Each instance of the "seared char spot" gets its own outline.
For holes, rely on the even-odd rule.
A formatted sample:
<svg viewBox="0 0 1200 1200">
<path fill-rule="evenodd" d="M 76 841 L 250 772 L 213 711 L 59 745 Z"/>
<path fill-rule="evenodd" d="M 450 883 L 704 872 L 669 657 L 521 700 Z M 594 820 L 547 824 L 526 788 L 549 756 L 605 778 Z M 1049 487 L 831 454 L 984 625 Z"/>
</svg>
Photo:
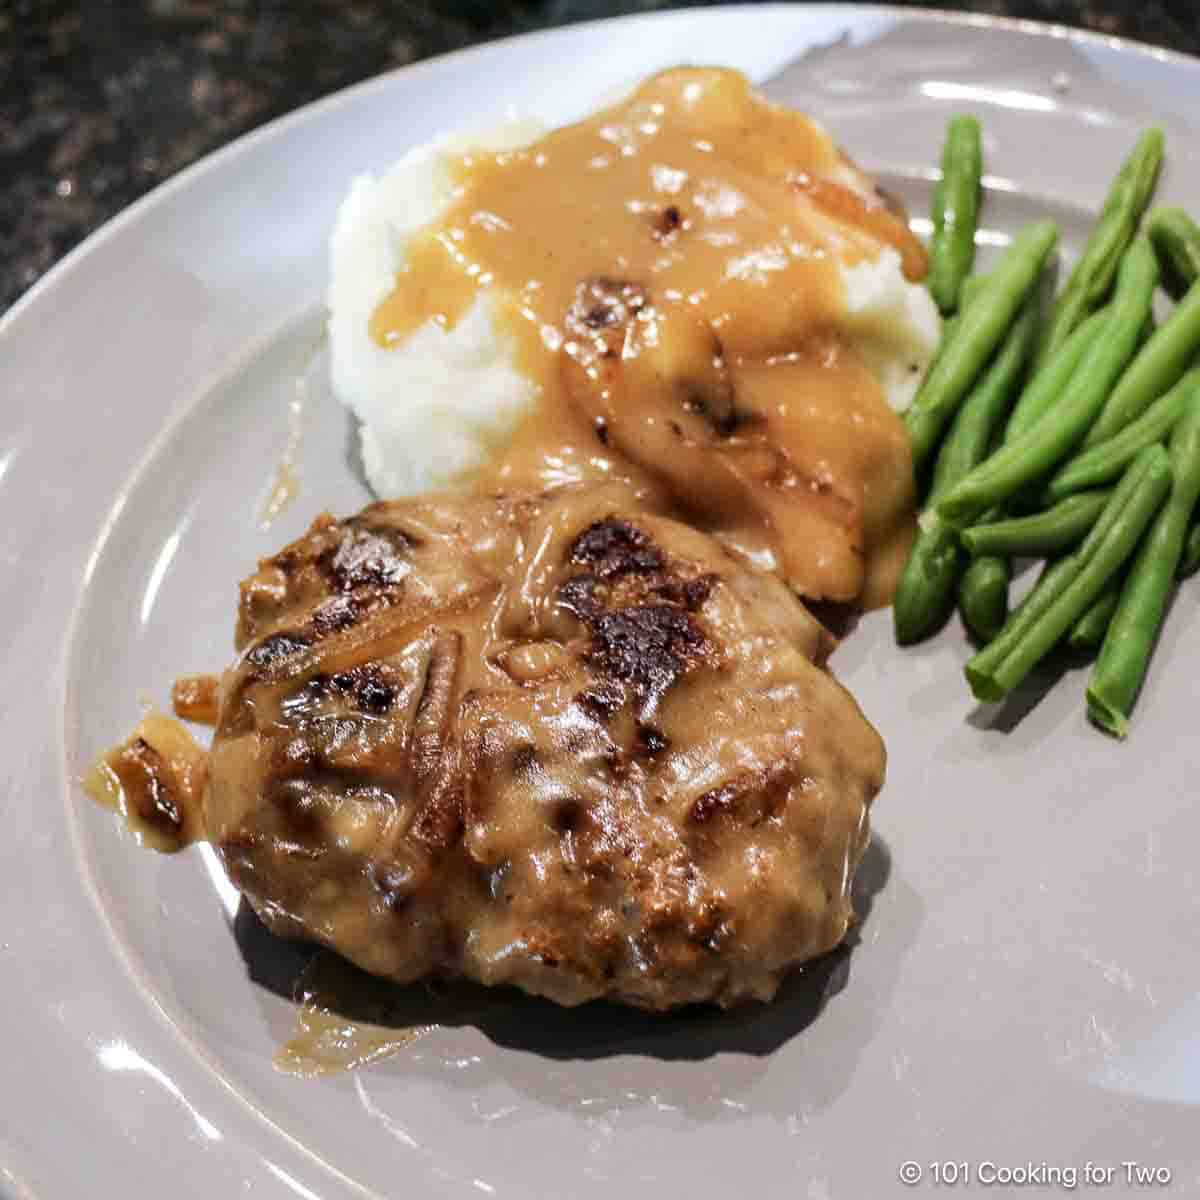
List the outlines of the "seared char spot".
<svg viewBox="0 0 1200 1200">
<path fill-rule="evenodd" d="M 385 680 L 378 666 L 370 663 L 335 675 L 328 680 L 328 686 L 342 695 L 347 696 L 358 710 L 378 716 L 385 714 L 395 701 L 396 689 Z"/>
<path fill-rule="evenodd" d="M 645 698 L 660 694 L 669 688 L 687 669 L 701 659 L 708 646 L 703 633 L 686 612 L 669 604 L 645 604 L 605 613 L 595 621 L 589 661 L 602 673 L 632 685 Z"/>
<path fill-rule="evenodd" d="M 385 684 L 377 678 L 370 677 L 364 680 L 358 691 L 358 698 L 360 706 L 363 710 L 376 715 L 382 715 L 388 711 L 394 702 L 396 693 L 394 688 Z"/>
<path fill-rule="evenodd" d="M 626 521 L 610 517 L 593 523 L 575 539 L 568 551 L 569 562 L 588 566 L 597 577 L 605 580 L 631 574 L 644 574 L 661 570 L 665 565 L 665 556 L 643 531 Z"/>
<path fill-rule="evenodd" d="M 367 586 L 385 588 L 398 586 L 409 572 L 410 566 L 404 556 L 410 545 L 409 539 L 398 529 L 376 530 L 349 526 L 337 546 L 322 557 L 321 565 L 335 587 L 344 592 Z"/>
<path fill-rule="evenodd" d="M 594 620 L 600 613 L 602 606 L 597 593 L 598 582 L 595 576 L 588 574 L 580 574 L 567 579 L 559 589 L 558 600 L 569 612 L 584 622 Z"/>
<path fill-rule="evenodd" d="M 690 578 L 673 572 L 664 553 L 642 529 L 623 519 L 609 517 L 592 523 L 577 536 L 566 552 L 568 562 L 587 569 L 566 579 L 559 588 L 558 602 L 589 628 L 593 637 L 585 659 L 601 675 L 632 687 L 645 712 L 653 708 L 660 694 L 700 661 L 709 648 L 705 635 L 690 615 L 705 602 L 717 577 L 711 574 Z M 592 713 L 604 721 L 612 712 L 606 703 Z"/>
<path fill-rule="evenodd" d="M 689 612 L 697 612 L 708 598 L 714 585 L 718 582 L 718 577 L 712 573 L 691 579 L 681 579 L 672 575 L 655 582 L 653 590 L 657 596 L 683 607 Z"/>
<path fill-rule="evenodd" d="M 560 833 L 575 832 L 583 825 L 585 817 L 585 807 L 581 801 L 571 796 L 557 801 L 553 806 L 552 825 Z"/>
<path fill-rule="evenodd" d="M 253 646 L 247 653 L 247 659 L 254 667 L 267 671 L 272 671 L 281 665 L 284 661 L 304 652 L 312 644 L 305 634 L 294 633 L 278 633 L 267 636 Z"/>
<path fill-rule="evenodd" d="M 639 755 L 652 758 L 665 751 L 669 745 L 669 739 L 659 730 L 651 725 L 639 724 L 637 730 L 636 751 Z"/>
<path fill-rule="evenodd" d="M 313 609 L 312 628 L 318 637 L 324 637 L 334 633 L 341 632 L 357 623 L 359 616 L 359 609 L 352 596 L 338 596 Z"/>
<path fill-rule="evenodd" d="M 538 766 L 538 753 L 535 746 L 529 744 L 516 747 L 512 753 L 512 769 L 515 774 L 520 775 L 527 774 Z"/>
</svg>

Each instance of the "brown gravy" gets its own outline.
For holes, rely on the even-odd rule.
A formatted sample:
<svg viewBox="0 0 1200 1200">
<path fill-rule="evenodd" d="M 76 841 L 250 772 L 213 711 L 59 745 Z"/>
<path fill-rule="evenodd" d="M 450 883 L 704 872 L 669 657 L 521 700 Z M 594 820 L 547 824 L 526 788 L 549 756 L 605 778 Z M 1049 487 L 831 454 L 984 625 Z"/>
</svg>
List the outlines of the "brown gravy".
<svg viewBox="0 0 1200 1200">
<path fill-rule="evenodd" d="M 907 438 L 878 383 L 836 331 L 845 308 L 838 262 L 851 264 L 893 245 L 911 279 L 925 273 L 925 253 L 904 223 L 814 121 L 761 100 L 737 71 L 680 68 L 651 77 L 624 101 L 516 151 L 467 153 L 451 164 L 456 196 L 444 215 L 412 243 L 395 287 L 371 318 L 376 342 L 394 347 L 427 321 L 452 328 L 486 287 L 515 346 L 517 366 L 538 384 L 538 409 L 475 482 L 482 489 L 518 490 L 610 477 L 631 478 L 657 501 L 763 564 L 779 568 L 804 596 L 876 607 L 889 601 L 912 535 L 913 489 Z"/>
<path fill-rule="evenodd" d="M 431 980 L 404 986 L 366 973 L 329 949 L 319 949 L 296 979 L 293 996 L 298 1008 L 293 1036 L 277 1050 L 273 1064 L 283 1073 L 307 1078 L 339 1074 L 397 1055 L 437 1028 L 477 1021 L 512 1007 L 516 993 L 509 989 L 487 988 L 464 981 Z"/>
</svg>

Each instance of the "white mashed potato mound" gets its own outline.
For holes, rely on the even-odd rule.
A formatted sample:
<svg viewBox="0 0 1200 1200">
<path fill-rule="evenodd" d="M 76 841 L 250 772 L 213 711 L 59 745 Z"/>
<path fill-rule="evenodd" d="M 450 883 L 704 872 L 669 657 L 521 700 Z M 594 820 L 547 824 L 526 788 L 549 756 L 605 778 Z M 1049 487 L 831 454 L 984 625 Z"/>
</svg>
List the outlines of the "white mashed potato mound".
<svg viewBox="0 0 1200 1200">
<path fill-rule="evenodd" d="M 900 255 L 890 247 L 884 247 L 876 260 L 841 268 L 846 310 L 844 321 L 847 336 L 869 369 L 876 375 L 891 407 L 898 412 L 906 411 L 911 403 L 936 350 L 941 334 L 941 317 L 925 286 L 908 282 L 902 273 Z"/>
<path fill-rule="evenodd" d="M 381 177 L 356 177 L 339 211 L 331 242 L 330 333 L 332 383 L 337 396 L 360 417 L 363 463 L 371 486 L 380 497 L 396 497 L 444 486 L 482 464 L 496 444 L 512 433 L 536 400 L 536 386 L 512 366 L 512 342 L 494 316 L 493 299 L 483 292 L 452 330 L 426 323 L 397 348 L 381 348 L 370 335 L 370 316 L 391 291 L 412 235 L 438 218 L 453 199 L 446 159 L 469 149 L 502 150 L 529 144 L 545 131 L 536 121 L 511 119 L 482 134 L 442 139 L 409 152 Z M 846 335 L 883 388 L 890 405 L 898 412 L 908 408 L 937 347 L 942 322 L 926 289 L 903 278 L 898 252 L 886 246 L 876 260 L 840 267 L 846 295 Z"/>
<path fill-rule="evenodd" d="M 442 486 L 483 463 L 491 446 L 512 432 L 536 398 L 534 384 L 511 366 L 511 343 L 494 320 L 492 299 L 483 293 L 451 331 L 429 322 L 397 348 L 381 348 L 370 335 L 371 315 L 392 290 L 410 238 L 444 212 L 453 195 L 445 160 L 470 148 L 504 150 L 527 144 L 543 134 L 543 126 L 529 120 L 509 120 L 492 131 L 470 138 L 444 139 L 409 152 L 381 177 L 357 176 L 338 213 L 331 243 L 330 336 L 332 384 L 337 395 L 360 418 L 363 463 L 371 486 L 380 497 L 402 496 Z"/>
</svg>

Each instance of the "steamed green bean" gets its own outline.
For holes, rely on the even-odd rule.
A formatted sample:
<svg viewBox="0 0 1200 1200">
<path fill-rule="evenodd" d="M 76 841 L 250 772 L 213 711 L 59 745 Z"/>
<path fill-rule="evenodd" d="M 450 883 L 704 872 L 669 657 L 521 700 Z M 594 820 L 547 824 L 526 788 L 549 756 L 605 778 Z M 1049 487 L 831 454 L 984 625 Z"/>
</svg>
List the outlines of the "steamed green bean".
<svg viewBox="0 0 1200 1200">
<path fill-rule="evenodd" d="M 930 494 L 931 503 L 983 459 L 1008 408 L 1035 342 L 1038 312 L 1035 297 L 1027 301 L 992 362 L 960 408 L 937 456 Z M 933 633 L 942 625 L 953 607 L 955 588 L 965 558 L 953 531 L 936 524 L 919 529 L 892 602 L 897 641 L 907 645 Z"/>
<path fill-rule="evenodd" d="M 979 700 L 996 701 L 1006 696 L 1063 637 L 1097 599 L 1107 583 L 1130 556 L 1171 488 L 1172 470 L 1166 451 L 1158 445 L 1147 448 L 1130 466 L 1081 550 L 1065 559 L 1055 595 L 1036 604 L 1036 616 L 1022 623 L 1015 616 L 1008 625 L 1022 625 L 1019 637 L 1011 633 L 1008 626 L 988 647 L 967 664 L 966 672 L 973 692 Z"/>
<path fill-rule="evenodd" d="M 1148 408 L 1142 415 L 1111 438 L 1080 452 L 1067 462 L 1052 476 L 1045 489 L 1045 496 L 1048 501 L 1057 501 L 1072 493 L 1102 485 L 1117 477 L 1141 449 L 1165 438 L 1193 396 L 1200 393 L 1200 368 L 1193 368 L 1168 392 Z"/>
<path fill-rule="evenodd" d="M 1146 238 L 1137 238 L 1123 260 L 1119 271 L 1117 288 L 1102 335 L 1098 337 L 1056 404 L 1025 432 L 1004 445 L 946 493 L 936 504 L 937 515 L 956 528 L 968 526 L 983 510 L 1001 503 L 1028 485 L 1039 480 L 1078 444 L 1108 396 L 1109 390 L 1131 355 L 1140 329 L 1150 307 L 1158 275 L 1157 263 Z"/>
<path fill-rule="evenodd" d="M 1169 317 L 1138 353 L 1116 384 L 1083 442 L 1086 449 L 1112 437 L 1142 413 L 1155 400 L 1178 381 L 1200 349 L 1200 283 L 1196 283 L 1188 292 Z"/>
<path fill-rule="evenodd" d="M 1182 296 L 1200 276 L 1200 228 L 1185 211 L 1178 208 L 1165 208 L 1153 213 L 1148 222 L 1147 231 L 1163 266 L 1164 281 L 1168 289 L 1176 299 Z"/>
<path fill-rule="evenodd" d="M 912 446 L 914 466 L 920 468 L 933 454 L 943 433 L 972 386 L 1007 333 L 1014 316 L 1038 280 L 1043 264 L 1058 238 L 1057 226 L 1043 221 L 1021 231 L 990 275 L 979 296 L 963 311 L 952 339 L 944 345 L 904 418 Z"/>
<path fill-rule="evenodd" d="M 1080 651 L 1095 651 L 1101 646 L 1118 603 L 1120 595 L 1119 581 L 1113 579 L 1106 587 L 1099 597 L 1075 624 L 1068 636 L 1067 641 L 1071 648 Z"/>
<path fill-rule="evenodd" d="M 1107 502 L 1109 493 L 1105 491 L 1089 491 L 1069 496 L 1050 509 L 1024 517 L 1013 517 L 971 527 L 963 531 L 960 536 L 964 547 L 971 556 L 1025 556 L 1042 557 L 1055 554 L 1074 546 L 1087 534 Z"/>
<path fill-rule="evenodd" d="M 978 641 L 985 644 L 991 641 L 1003 627 L 1008 617 L 1008 595 L 1011 578 L 1011 564 L 1008 557 L 985 555 L 971 560 L 961 577 L 958 590 L 958 607 L 963 620 L 970 634 Z"/>
<path fill-rule="evenodd" d="M 1048 324 L 1038 358 L 1039 365 L 1050 357 L 1084 318 L 1104 301 L 1112 287 L 1120 262 L 1135 234 L 1142 215 L 1152 196 L 1163 157 L 1165 139 L 1162 129 L 1153 127 L 1142 134 L 1112 183 L 1099 218 L 1055 305 Z"/>
<path fill-rule="evenodd" d="M 982 144 L 980 127 L 976 117 L 956 115 L 948 124 L 942 159 L 942 177 L 935 190 L 932 209 L 933 229 L 927 285 L 934 300 L 943 314 L 951 314 L 959 308 L 960 290 L 974 263 L 976 229 L 982 177 Z"/>
<path fill-rule="evenodd" d="M 1167 599 L 1175 580 L 1188 529 L 1200 492 L 1200 395 L 1193 395 L 1172 434 L 1170 444 L 1171 494 L 1139 548 L 1122 591 L 1087 691 L 1089 717 L 1104 730 L 1122 739 L 1127 733 L 1128 719 L 1142 685 L 1165 612 Z"/>
</svg>

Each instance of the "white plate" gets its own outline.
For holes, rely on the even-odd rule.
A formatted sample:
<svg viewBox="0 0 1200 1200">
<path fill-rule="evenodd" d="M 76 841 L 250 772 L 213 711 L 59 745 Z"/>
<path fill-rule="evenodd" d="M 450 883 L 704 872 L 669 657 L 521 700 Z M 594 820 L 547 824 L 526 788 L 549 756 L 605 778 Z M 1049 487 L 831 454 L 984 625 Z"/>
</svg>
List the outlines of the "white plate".
<svg viewBox="0 0 1200 1200">
<path fill-rule="evenodd" d="M 398 1058 L 338 1079 L 303 1082 L 274 1072 L 271 1054 L 292 1025 L 291 1007 L 247 975 L 271 963 L 233 923 L 200 851 L 169 860 L 139 851 L 71 782 L 95 753 L 120 737 L 175 674 L 223 664 L 230 650 L 236 579 L 324 508 L 347 513 L 366 498 L 347 462 L 348 421 L 321 383 L 320 339 L 327 231 L 347 180 L 447 128 L 489 124 L 509 103 L 559 122 L 644 72 L 682 60 L 728 63 L 765 78 L 811 47 L 783 91 L 820 114 L 859 158 L 924 212 L 945 116 L 965 107 L 983 115 L 991 186 L 985 232 L 994 245 L 1033 214 L 1058 216 L 1070 251 L 1137 129 L 1157 116 L 1172 137 L 1163 201 L 1194 202 L 1200 187 L 1194 125 L 1200 65 L 1168 54 L 1047 29 L 885 10 L 810 6 L 694 11 L 580 27 L 475 49 L 376 79 L 265 128 L 183 174 L 102 230 L 39 284 L 0 326 L 0 629 L 6 830 L 0 844 L 0 1193 L 11 1196 L 673 1196 L 878 1197 L 901 1193 L 900 1164 L 962 1163 L 983 1192 L 988 1168 L 1077 1168 L 1089 1161 L 1114 1171 L 1111 1193 L 1122 1193 L 1126 1160 L 1170 1172 L 1175 1191 L 1194 1195 L 1200 1170 L 1200 991 L 1194 736 L 1200 639 L 1194 586 L 1178 597 L 1128 744 L 1118 746 L 1086 727 L 1078 671 L 1023 715 L 973 711 L 959 672 L 968 648 L 957 629 L 912 652 L 893 647 L 886 614 L 869 619 L 834 661 L 888 741 L 892 763 L 859 893 L 870 908 L 858 946 L 788 989 L 776 1006 L 730 1021 L 563 1014 L 532 1005 L 488 1026 L 441 1029 Z M 268 533 L 255 524 L 300 376 L 309 380 L 299 498 Z"/>
</svg>

